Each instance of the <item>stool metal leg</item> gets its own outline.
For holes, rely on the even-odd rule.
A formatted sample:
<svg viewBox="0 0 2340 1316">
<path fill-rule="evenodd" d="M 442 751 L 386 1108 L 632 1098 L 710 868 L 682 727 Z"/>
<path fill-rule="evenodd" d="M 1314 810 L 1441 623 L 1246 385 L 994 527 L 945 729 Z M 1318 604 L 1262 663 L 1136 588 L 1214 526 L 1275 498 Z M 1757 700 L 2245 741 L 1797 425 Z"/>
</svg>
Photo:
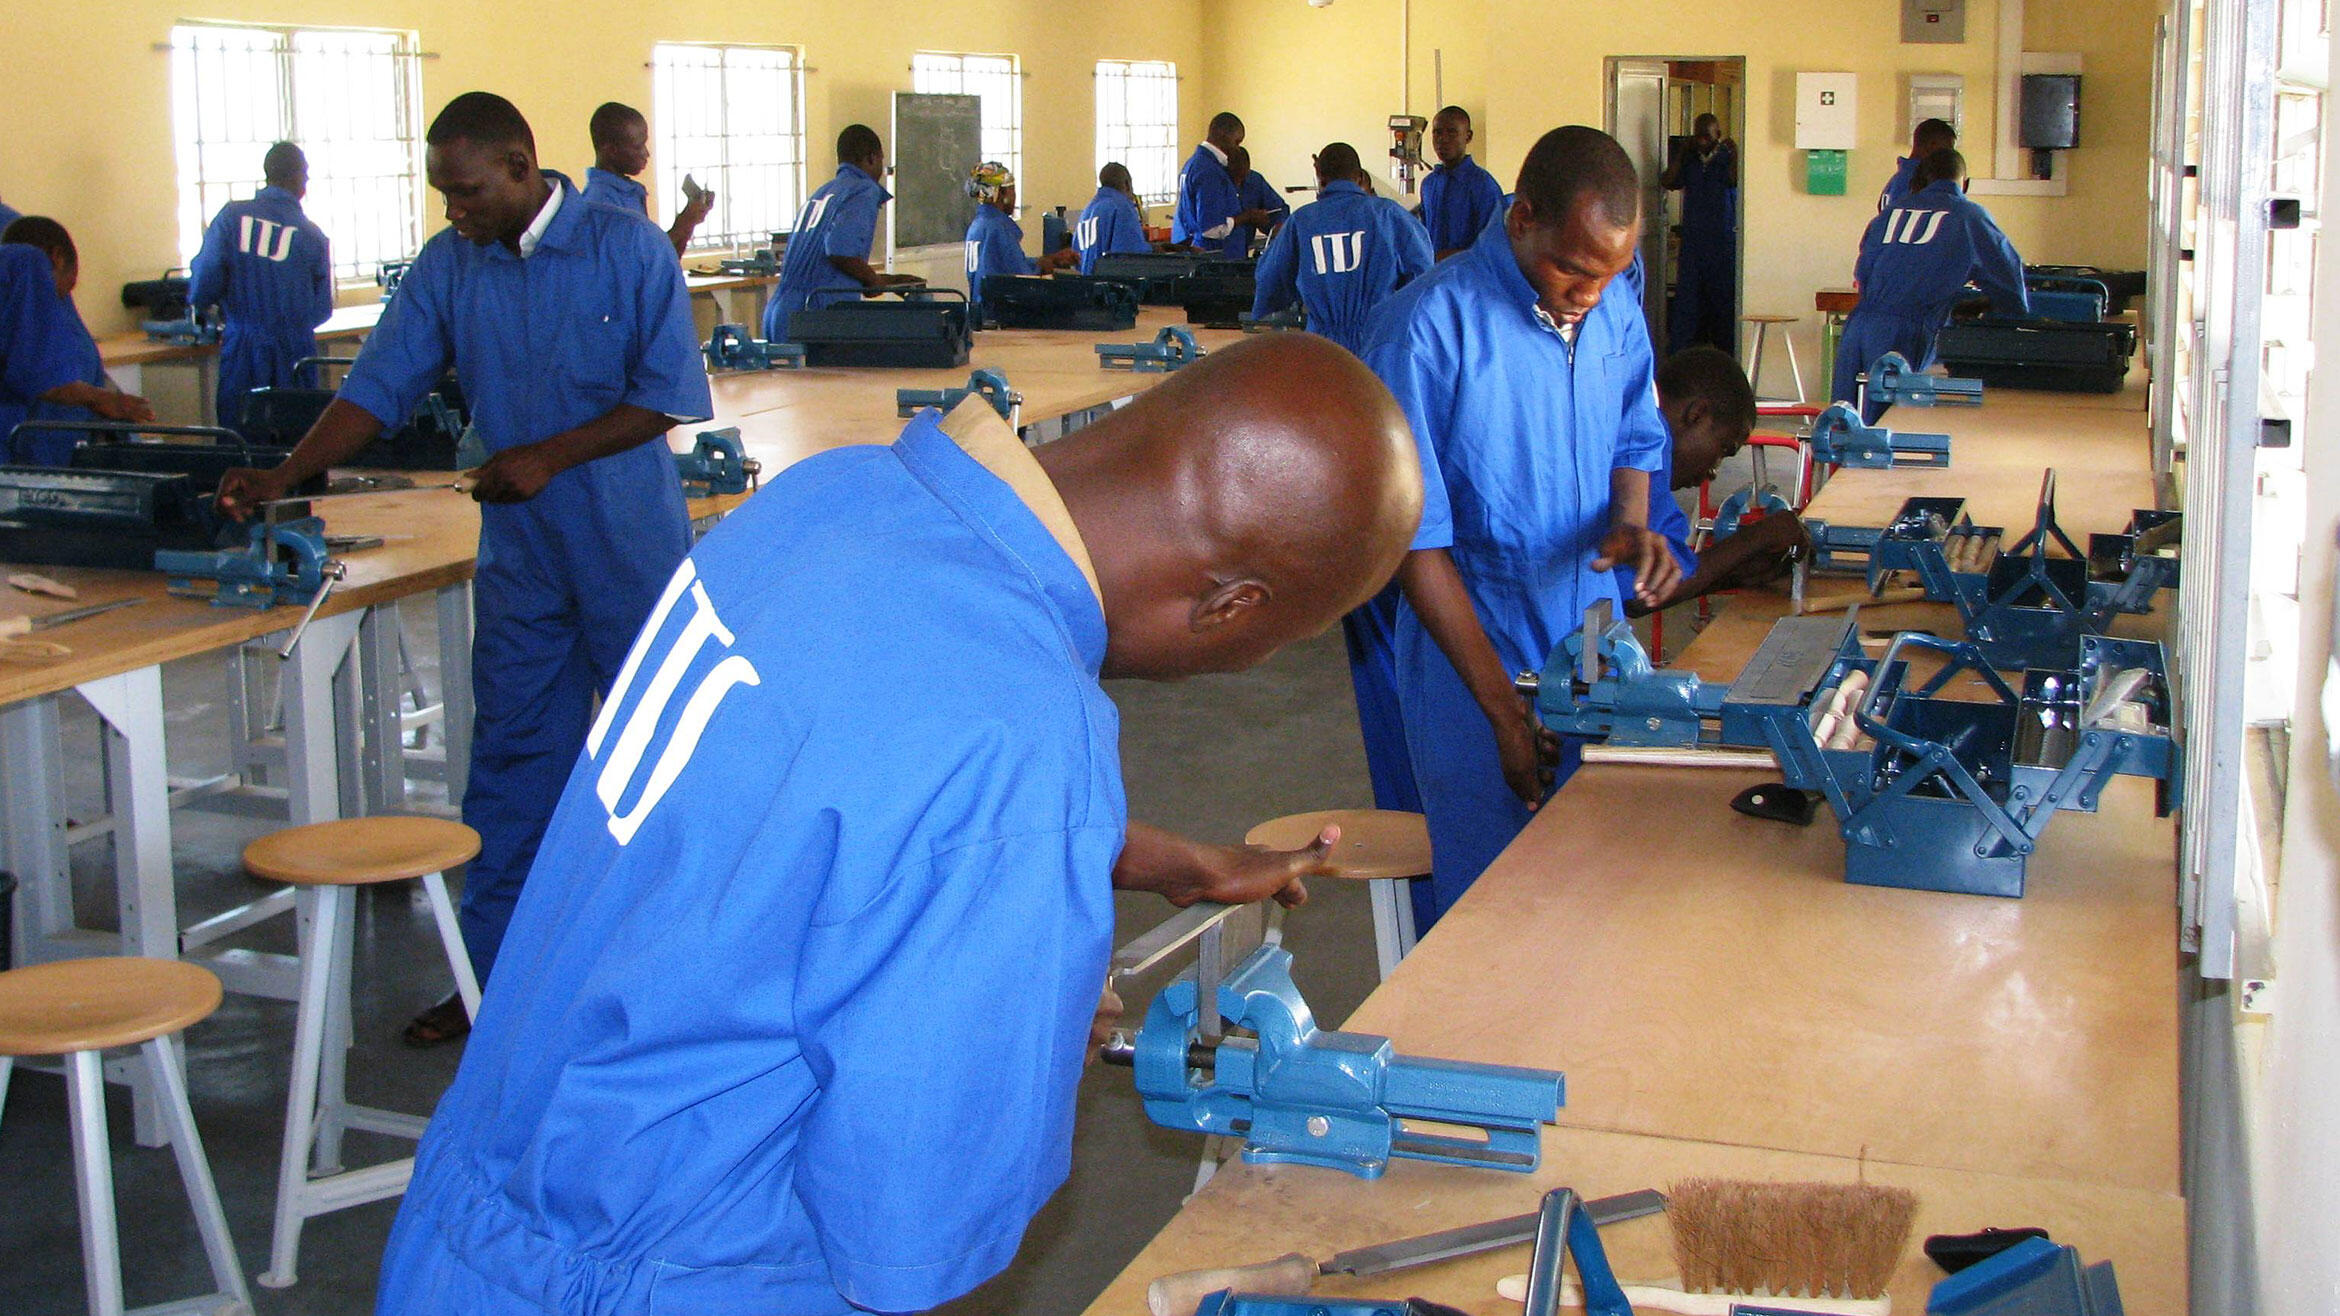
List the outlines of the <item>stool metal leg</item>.
<svg viewBox="0 0 2340 1316">
<path fill-rule="evenodd" d="M 6 1099 L 13 1066 L 13 1057 L 0 1055 L 0 1112 L 4 1112 Z"/>
<path fill-rule="evenodd" d="M 102 1072 L 102 1056 L 96 1052 L 76 1052 L 66 1057 L 69 1117 L 73 1145 L 88 1305 L 91 1316 L 120 1316 L 123 1310 L 123 1293 Z"/>
<path fill-rule="evenodd" d="M 301 986 L 296 1021 L 294 1058 L 288 1097 L 272 1235 L 270 1269 L 259 1277 L 263 1286 L 281 1288 L 295 1283 L 298 1242 L 305 1215 L 306 1166 L 315 1137 L 319 1079 L 326 1034 L 335 959 L 341 946 L 340 927 L 346 919 L 348 889 L 326 885 L 303 893 L 314 907 L 311 934 L 301 968 Z"/>
<path fill-rule="evenodd" d="M 1386 878 L 1373 880 L 1369 883 L 1374 925 L 1376 950 L 1380 977 L 1385 980 L 1403 957 L 1411 951 L 1415 940 L 1410 884 L 1414 879 Z"/>
<path fill-rule="evenodd" d="M 217 1292 L 247 1305 L 249 1296 L 216 1187 L 191 1111 L 178 1050 L 167 1037 L 151 1039 L 140 1046 L 155 1089 L 161 1097 L 162 1115 L 169 1129 L 171 1144 L 207 1256 Z"/>
<path fill-rule="evenodd" d="M 336 1174 L 342 1169 L 342 1138 L 350 1124 L 346 1087 L 347 1059 L 352 1042 L 351 977 L 354 958 L 354 891 L 347 888 L 330 888 L 339 892 L 342 911 L 331 959 L 333 970 L 327 993 L 331 1011 L 327 1014 L 317 1087 L 316 1141 L 311 1166 L 312 1176 Z"/>
<path fill-rule="evenodd" d="M 422 878 L 442 944 L 468 1017 L 476 1020 L 481 990 L 460 932 L 460 928 L 445 886 L 443 873 L 431 873 Z"/>
<path fill-rule="evenodd" d="M 1801 406 L 1807 404 L 1807 395 L 1802 378 L 1794 345 L 1792 329 L 1783 326 L 1783 344 L 1786 348 L 1790 368 L 1796 403 Z"/>
</svg>

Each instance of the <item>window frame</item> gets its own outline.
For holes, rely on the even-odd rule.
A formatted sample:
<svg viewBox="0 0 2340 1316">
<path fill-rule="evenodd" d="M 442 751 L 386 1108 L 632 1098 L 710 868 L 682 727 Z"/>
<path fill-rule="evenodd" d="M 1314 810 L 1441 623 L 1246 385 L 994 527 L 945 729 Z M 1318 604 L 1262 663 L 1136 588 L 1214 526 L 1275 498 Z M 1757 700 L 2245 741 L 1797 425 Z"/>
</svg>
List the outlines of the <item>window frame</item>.
<svg viewBox="0 0 2340 1316">
<path fill-rule="evenodd" d="M 912 52 L 912 91 L 916 94 L 957 94 L 978 96 L 983 107 L 982 125 L 985 159 L 1003 162 L 1020 182 L 1024 175 L 1024 74 L 1019 56 L 1013 53 L 920 50 Z M 979 85 L 971 85 L 971 72 L 966 65 L 972 60 L 1004 61 L 1007 92 L 1004 123 L 993 122 L 994 99 Z M 955 61 L 957 68 L 921 67 L 921 61 Z M 994 153 L 994 134 L 1003 134 L 1007 140 L 1006 151 Z M 987 79 L 1001 77 L 1001 71 L 992 68 L 973 76 Z M 1019 209 L 1028 209 L 1019 191 Z M 933 74 L 935 83 L 926 81 Z M 938 85 L 946 79 L 950 85 Z"/>
<path fill-rule="evenodd" d="M 795 44 L 673 40 L 654 42 L 650 59 L 653 77 L 651 132 L 657 190 L 670 217 L 682 209 L 681 179 L 685 174 L 705 175 L 698 180 L 716 194 L 715 208 L 690 241 L 690 252 L 716 252 L 759 247 L 775 232 L 791 230 L 809 193 L 808 136 L 805 117 L 807 64 L 804 47 Z M 731 88 L 734 55 L 780 56 L 777 69 L 739 69 L 744 72 L 783 74 L 787 80 L 787 123 L 780 132 L 733 133 L 732 116 L 737 107 Z M 667 81 L 682 74 L 709 74 L 716 78 L 714 106 L 721 119 L 713 131 L 683 133 L 678 103 L 686 90 Z M 731 208 L 742 201 L 737 180 L 750 170 L 779 169 L 780 195 L 770 212 L 753 223 L 732 217 Z M 780 142 L 779 160 L 734 159 L 734 145 L 750 141 Z M 712 57 L 713 63 L 692 67 L 671 61 L 671 56 L 686 51 Z M 712 164 L 701 163 L 696 143 L 716 142 L 721 157 Z"/>
<path fill-rule="evenodd" d="M 1094 66 L 1096 167 L 1101 170 L 1108 162 L 1119 161 L 1130 169 L 1141 207 L 1174 205 L 1180 165 L 1179 74 L 1174 61 L 1099 59 Z M 1138 123 L 1128 114 L 1132 80 L 1143 79 L 1167 84 L 1167 120 L 1147 120 L 1144 126 L 1156 134 L 1166 135 L 1166 143 L 1140 143 L 1137 138 Z M 1159 179 L 1147 177 L 1144 171 L 1155 163 L 1138 153 L 1153 154 L 1163 167 Z M 1118 114 L 1109 114 L 1108 87 L 1118 87 L 1118 99 L 1112 103 Z"/>
</svg>

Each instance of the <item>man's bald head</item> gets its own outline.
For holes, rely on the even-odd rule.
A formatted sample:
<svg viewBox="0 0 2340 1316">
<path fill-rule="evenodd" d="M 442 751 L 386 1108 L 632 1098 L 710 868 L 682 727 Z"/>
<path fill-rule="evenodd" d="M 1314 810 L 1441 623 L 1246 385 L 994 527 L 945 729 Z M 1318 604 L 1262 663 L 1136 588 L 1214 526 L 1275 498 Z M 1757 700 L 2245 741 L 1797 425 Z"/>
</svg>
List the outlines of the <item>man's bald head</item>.
<svg viewBox="0 0 2340 1316">
<path fill-rule="evenodd" d="M 1095 425 L 1036 451 L 1083 533 L 1099 576 L 1109 633 L 1106 675 L 1163 679 L 1252 667 L 1288 643 L 1319 633 L 1374 594 L 1395 574 L 1419 521 L 1422 499 L 1419 457 L 1402 411 L 1380 381 L 1351 354 L 1319 336 L 1287 334 L 1254 338 L 1214 352 Z"/>
</svg>

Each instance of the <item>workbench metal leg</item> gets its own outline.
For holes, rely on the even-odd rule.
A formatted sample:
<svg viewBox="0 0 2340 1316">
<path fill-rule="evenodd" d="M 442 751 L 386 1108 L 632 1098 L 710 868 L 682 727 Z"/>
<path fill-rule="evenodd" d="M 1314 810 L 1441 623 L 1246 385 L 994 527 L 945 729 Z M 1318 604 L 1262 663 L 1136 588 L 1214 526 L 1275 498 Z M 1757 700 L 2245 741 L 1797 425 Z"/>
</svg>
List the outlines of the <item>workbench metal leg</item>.
<svg viewBox="0 0 2340 1316">
<path fill-rule="evenodd" d="M 289 822 L 297 826 L 343 817 L 341 755 L 346 743 L 354 744 L 354 718 L 355 682 L 347 674 L 363 611 L 317 618 L 283 666 Z M 351 718 L 337 717 L 343 697 L 349 699 Z"/>
<path fill-rule="evenodd" d="M 106 724 L 105 757 L 113 791 L 112 810 L 115 822 L 112 834 L 121 954 L 175 960 L 179 950 L 169 810 L 170 787 L 164 741 L 165 726 L 160 667 L 155 665 L 76 686 Z M 135 1137 L 140 1146 L 160 1146 L 169 1134 L 149 1078 L 142 1069 L 131 1069 Z"/>
<path fill-rule="evenodd" d="M 1414 878 L 1372 879 L 1369 883 L 1380 979 L 1386 980 L 1398 964 L 1412 949 L 1416 940 L 1410 886 Z"/>
<path fill-rule="evenodd" d="M 368 609 L 359 630 L 361 716 L 364 733 L 362 781 L 362 808 L 365 813 L 394 812 L 404 808 L 406 778 L 404 732 L 401 710 L 404 686 L 400 660 L 400 625 L 395 603 Z"/>
<path fill-rule="evenodd" d="M 44 695 L 0 708 L 0 821 L 5 821 L 6 867 L 19 878 L 11 963 L 21 966 L 60 958 L 70 953 L 55 945 L 75 932 L 63 784 L 58 695 Z M 94 945 L 80 953 L 102 953 Z"/>
<path fill-rule="evenodd" d="M 449 803 L 459 809 L 466 790 L 473 733 L 472 632 L 472 585 L 466 581 L 440 588 L 436 595 L 442 717 L 442 739 L 446 760 L 446 784 Z"/>
</svg>

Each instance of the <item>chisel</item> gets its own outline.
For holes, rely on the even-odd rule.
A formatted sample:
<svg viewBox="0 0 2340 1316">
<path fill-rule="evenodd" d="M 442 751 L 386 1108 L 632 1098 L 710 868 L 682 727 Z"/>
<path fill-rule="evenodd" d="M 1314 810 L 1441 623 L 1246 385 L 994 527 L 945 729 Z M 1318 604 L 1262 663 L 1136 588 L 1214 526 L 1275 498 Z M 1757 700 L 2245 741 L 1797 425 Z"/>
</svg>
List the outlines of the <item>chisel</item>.
<svg viewBox="0 0 2340 1316">
<path fill-rule="evenodd" d="M 1529 1213 L 1345 1252 L 1320 1262 L 1296 1252 L 1256 1265 L 1185 1272 L 1159 1277 L 1148 1286 L 1148 1304 L 1153 1316 L 1189 1316 L 1207 1295 L 1228 1289 L 1247 1294 L 1304 1296 L 1321 1275 L 1367 1276 L 1475 1254 L 1533 1241 L 1538 1225 L 1538 1212 Z M 1667 1201 L 1659 1190 L 1648 1189 L 1583 1203 L 1583 1207 L 1597 1227 L 1663 1212 Z"/>
<path fill-rule="evenodd" d="M 376 488 L 354 489 L 303 496 L 291 496 L 250 504 L 257 509 L 298 503 L 305 503 L 359 496 L 370 496 L 395 493 L 447 490 L 469 493 L 477 482 L 470 473 L 464 473 L 447 482 L 413 485 L 397 488 Z"/>
<path fill-rule="evenodd" d="M 0 619 L 0 639 L 16 637 L 35 631 L 44 630 L 143 602 L 144 598 L 125 598 L 80 608 L 38 616 L 20 616 Z"/>
</svg>

